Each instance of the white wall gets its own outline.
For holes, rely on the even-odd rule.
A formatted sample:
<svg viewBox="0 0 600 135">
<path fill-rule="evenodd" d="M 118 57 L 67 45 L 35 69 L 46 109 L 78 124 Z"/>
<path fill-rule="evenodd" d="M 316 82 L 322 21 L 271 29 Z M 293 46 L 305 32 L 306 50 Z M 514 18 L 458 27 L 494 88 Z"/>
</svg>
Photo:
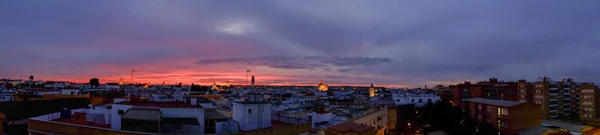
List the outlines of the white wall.
<svg viewBox="0 0 600 135">
<path fill-rule="evenodd" d="M 200 129 L 196 130 L 201 132 L 199 133 L 204 133 L 204 110 L 201 108 L 159 108 L 162 113 L 162 117 L 175 118 L 196 118 L 198 121 L 200 125 Z M 133 107 L 131 105 L 113 104 L 112 105 L 112 109 L 110 110 L 110 114 L 111 128 L 114 129 L 121 129 L 121 115 L 118 115 L 118 110 L 123 110 L 123 112 L 125 112 Z"/>
<path fill-rule="evenodd" d="M 254 130 L 260 128 L 264 128 L 271 127 L 271 104 L 267 103 L 260 104 L 256 103 L 233 103 L 233 119 L 239 122 L 240 128 L 242 130 Z M 262 111 L 258 110 L 260 105 L 262 107 Z M 252 110 L 250 112 L 250 114 L 248 110 Z"/>
<path fill-rule="evenodd" d="M 121 115 L 118 114 L 118 110 L 123 110 L 123 112 L 125 112 L 129 109 L 133 107 L 130 105 L 112 104 L 112 109 L 110 110 L 110 114 L 111 120 L 110 118 L 111 124 L 111 128 L 114 129 L 120 130 L 121 128 Z"/>
<path fill-rule="evenodd" d="M 198 121 L 200 125 L 200 129 L 197 130 L 201 132 L 199 133 L 204 133 L 204 124 L 205 126 L 204 119 L 204 110 L 201 108 L 160 108 L 163 117 L 174 118 L 193 118 L 195 117 Z"/>
<path fill-rule="evenodd" d="M 311 126 L 314 128 L 316 128 L 316 123 L 320 123 L 321 122 L 326 121 L 330 122 L 327 124 L 333 124 L 332 120 L 333 118 L 333 114 L 329 112 L 327 113 L 321 114 L 314 112 L 313 112 L 308 115 L 312 116 L 312 121 Z M 325 125 L 320 125 L 323 126 L 327 126 Z"/>
<path fill-rule="evenodd" d="M 79 95 L 79 90 L 75 89 L 62 89 L 60 92 L 60 94 L 67 95 L 71 95 L 71 93 L 72 91 L 74 95 Z"/>
</svg>

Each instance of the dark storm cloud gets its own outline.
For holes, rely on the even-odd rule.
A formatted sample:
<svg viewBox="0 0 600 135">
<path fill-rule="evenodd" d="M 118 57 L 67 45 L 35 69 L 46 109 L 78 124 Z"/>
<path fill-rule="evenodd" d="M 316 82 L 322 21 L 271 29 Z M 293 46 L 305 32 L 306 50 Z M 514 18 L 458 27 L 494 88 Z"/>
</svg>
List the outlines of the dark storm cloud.
<svg viewBox="0 0 600 135">
<path fill-rule="evenodd" d="M 359 57 L 337 57 L 331 58 L 310 56 L 306 57 L 296 57 L 274 56 L 267 57 L 247 58 L 233 58 L 213 59 L 209 59 L 199 60 L 194 63 L 200 65 L 223 64 L 240 64 L 254 66 L 265 66 L 273 68 L 284 69 L 322 69 L 326 71 L 332 70 L 328 66 L 370 66 L 379 64 L 384 63 L 389 63 L 393 61 L 388 58 L 381 58 Z"/>
<path fill-rule="evenodd" d="M 271 67 L 279 69 L 303 69 L 325 71 L 338 71 L 338 76 L 351 75 L 356 72 L 369 77 L 357 77 L 345 81 L 354 83 L 374 81 L 383 84 L 398 84 L 419 85 L 434 82 L 472 80 L 480 80 L 496 75 L 503 79 L 515 79 L 520 78 L 533 79 L 539 76 L 570 77 L 593 81 L 600 80 L 600 63 L 596 62 L 600 55 L 600 13 L 600 1 L 572 1 L 550 0 L 515 1 L 405 1 L 391 0 L 369 1 L 352 0 L 304 1 L 272 1 L 264 0 L 242 1 L 153 1 L 149 0 L 113 1 L 108 0 L 92 2 L 70 1 L 50 2 L 0 1 L 0 10 L 0 66 L 14 72 L 0 72 L 0 75 L 11 76 L 30 72 L 52 70 L 61 73 L 71 71 L 84 72 L 73 68 L 88 68 L 100 65 L 122 65 L 131 66 L 158 63 L 169 60 L 207 58 L 227 58 L 223 59 L 207 59 L 195 61 L 197 65 L 223 63 Z M 173 69 L 181 68 L 173 65 Z M 288 82 L 303 82 L 298 80 Z"/>
</svg>

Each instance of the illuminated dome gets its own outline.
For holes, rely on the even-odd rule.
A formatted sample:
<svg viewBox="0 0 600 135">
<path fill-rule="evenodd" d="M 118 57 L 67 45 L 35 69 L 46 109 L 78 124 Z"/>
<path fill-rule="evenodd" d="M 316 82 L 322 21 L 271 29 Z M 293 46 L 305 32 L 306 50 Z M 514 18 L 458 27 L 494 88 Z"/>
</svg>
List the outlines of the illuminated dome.
<svg viewBox="0 0 600 135">
<path fill-rule="evenodd" d="M 219 88 L 216 84 L 216 82 L 214 82 L 211 88 L 213 90 L 219 90 Z"/>
<path fill-rule="evenodd" d="M 321 80 L 318 86 L 318 90 L 321 91 L 327 91 L 328 89 L 328 88 L 327 84 L 324 84 L 322 80 Z"/>
</svg>

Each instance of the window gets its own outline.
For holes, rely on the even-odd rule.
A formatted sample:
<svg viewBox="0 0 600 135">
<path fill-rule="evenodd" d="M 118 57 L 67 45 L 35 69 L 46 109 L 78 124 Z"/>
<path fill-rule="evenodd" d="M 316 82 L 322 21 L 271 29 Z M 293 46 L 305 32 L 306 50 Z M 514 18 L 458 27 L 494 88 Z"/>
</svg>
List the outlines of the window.
<svg viewBox="0 0 600 135">
<path fill-rule="evenodd" d="M 427 102 L 432 102 L 432 99 L 427 99 Z"/>
<path fill-rule="evenodd" d="M 248 113 L 251 114 L 251 109 L 248 109 Z"/>
<path fill-rule="evenodd" d="M 398 100 L 397 98 L 397 102 L 400 102 L 399 98 Z"/>
<path fill-rule="evenodd" d="M 118 110 L 118 115 L 120 115 L 124 114 L 124 110 Z"/>
<path fill-rule="evenodd" d="M 411 102 L 415 102 L 413 98 L 411 101 Z"/>
<path fill-rule="evenodd" d="M 419 99 L 419 103 L 422 103 L 423 100 L 421 99 Z"/>
<path fill-rule="evenodd" d="M 508 109 L 506 108 L 501 108 L 501 114 L 504 115 L 508 115 Z"/>
</svg>

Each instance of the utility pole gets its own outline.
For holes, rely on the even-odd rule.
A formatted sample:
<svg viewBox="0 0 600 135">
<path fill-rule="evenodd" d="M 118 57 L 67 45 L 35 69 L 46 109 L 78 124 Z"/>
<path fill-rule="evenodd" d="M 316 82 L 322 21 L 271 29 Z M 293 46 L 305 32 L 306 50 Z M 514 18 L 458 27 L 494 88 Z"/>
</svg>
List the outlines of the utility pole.
<svg viewBox="0 0 600 135">
<path fill-rule="evenodd" d="M 246 84 L 249 85 L 248 82 L 248 75 L 250 71 L 251 73 L 251 69 L 247 69 L 246 72 Z"/>
<path fill-rule="evenodd" d="M 130 83 L 133 84 L 133 73 L 137 71 L 140 71 L 138 70 L 133 69 L 129 72 L 131 73 L 130 79 Z"/>
</svg>

